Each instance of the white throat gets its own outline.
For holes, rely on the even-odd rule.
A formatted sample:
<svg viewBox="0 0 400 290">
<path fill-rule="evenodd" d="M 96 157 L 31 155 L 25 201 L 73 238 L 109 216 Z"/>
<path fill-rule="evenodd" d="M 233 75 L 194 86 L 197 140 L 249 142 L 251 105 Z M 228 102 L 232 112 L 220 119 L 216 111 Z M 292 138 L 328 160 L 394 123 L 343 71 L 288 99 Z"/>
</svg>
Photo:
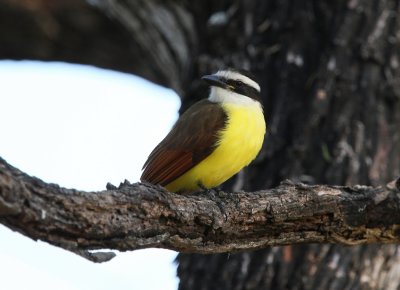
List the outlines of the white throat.
<svg viewBox="0 0 400 290">
<path fill-rule="evenodd" d="M 239 94 L 225 89 L 213 86 L 212 85 L 210 92 L 210 94 L 208 100 L 215 103 L 227 103 L 240 105 L 247 106 L 259 106 L 261 109 L 261 103 L 255 100 L 244 95 Z"/>
</svg>

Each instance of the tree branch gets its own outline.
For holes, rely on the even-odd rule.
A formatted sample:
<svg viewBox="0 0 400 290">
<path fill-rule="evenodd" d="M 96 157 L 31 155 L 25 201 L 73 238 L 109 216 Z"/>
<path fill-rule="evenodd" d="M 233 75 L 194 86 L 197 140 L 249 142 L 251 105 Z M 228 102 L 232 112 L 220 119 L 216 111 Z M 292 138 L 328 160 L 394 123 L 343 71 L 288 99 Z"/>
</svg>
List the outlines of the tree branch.
<svg viewBox="0 0 400 290">
<path fill-rule="evenodd" d="M 0 59 L 29 59 L 49 61 L 60 61 L 85 64 L 136 74 L 156 83 L 174 89 L 179 93 L 183 92 L 185 88 L 183 84 L 189 84 L 192 78 L 191 73 L 193 69 L 192 62 L 197 54 L 197 32 L 194 23 L 194 16 L 186 9 L 183 1 L 132 1 L 98 0 L 51 1 L 35 0 L 23 1 L 5 0 L 0 2 L 0 18 L 2 22 L 0 29 L 1 40 Z M 15 19 L 20 20 L 16 24 Z"/>
<path fill-rule="evenodd" d="M 300 243 L 337 243 L 349 245 L 365 243 L 400 243 L 400 181 L 393 182 L 384 187 L 353 186 L 353 187 L 295 184 L 285 181 L 277 188 L 255 192 L 226 193 L 213 191 L 206 194 L 180 195 L 167 192 L 161 187 L 142 183 L 130 184 L 126 182 L 118 187 L 108 186 L 108 190 L 97 192 L 87 192 L 63 188 L 53 184 L 49 184 L 28 175 L 13 167 L 0 158 L 0 223 L 35 240 L 39 239 L 76 253 L 92 261 L 99 262 L 110 260 L 115 254 L 108 252 L 89 252 L 90 250 L 111 249 L 123 251 L 154 247 L 170 249 L 182 252 L 215 253 L 257 249 L 270 246 Z"/>
</svg>

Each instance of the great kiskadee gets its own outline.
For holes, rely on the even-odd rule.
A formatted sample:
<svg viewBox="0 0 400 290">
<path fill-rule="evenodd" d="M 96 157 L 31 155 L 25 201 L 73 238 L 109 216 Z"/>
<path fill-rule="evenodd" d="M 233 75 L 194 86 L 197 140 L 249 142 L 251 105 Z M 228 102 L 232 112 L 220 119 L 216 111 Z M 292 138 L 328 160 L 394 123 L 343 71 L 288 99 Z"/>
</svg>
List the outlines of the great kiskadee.
<svg viewBox="0 0 400 290">
<path fill-rule="evenodd" d="M 211 88 L 208 98 L 197 102 L 182 114 L 169 133 L 151 153 L 143 167 L 142 181 L 160 185 L 172 192 L 187 193 L 206 188 L 209 189 L 220 185 L 250 163 L 256 156 L 260 150 L 263 142 L 266 128 L 260 97 L 260 85 L 247 73 L 231 69 L 221 70 L 214 74 L 201 77 Z"/>
</svg>

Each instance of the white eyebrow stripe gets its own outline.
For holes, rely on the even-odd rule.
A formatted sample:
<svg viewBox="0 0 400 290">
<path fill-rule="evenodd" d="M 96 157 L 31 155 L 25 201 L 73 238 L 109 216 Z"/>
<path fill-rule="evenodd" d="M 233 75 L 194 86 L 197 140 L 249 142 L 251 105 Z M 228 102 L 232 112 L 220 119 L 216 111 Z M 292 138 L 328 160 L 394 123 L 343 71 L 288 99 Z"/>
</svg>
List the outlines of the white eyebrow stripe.
<svg viewBox="0 0 400 290">
<path fill-rule="evenodd" d="M 248 77 L 241 74 L 237 72 L 228 70 L 221 70 L 214 74 L 217 76 L 229 79 L 239 80 L 255 89 L 259 92 L 260 92 L 260 88 L 259 84 Z"/>
</svg>

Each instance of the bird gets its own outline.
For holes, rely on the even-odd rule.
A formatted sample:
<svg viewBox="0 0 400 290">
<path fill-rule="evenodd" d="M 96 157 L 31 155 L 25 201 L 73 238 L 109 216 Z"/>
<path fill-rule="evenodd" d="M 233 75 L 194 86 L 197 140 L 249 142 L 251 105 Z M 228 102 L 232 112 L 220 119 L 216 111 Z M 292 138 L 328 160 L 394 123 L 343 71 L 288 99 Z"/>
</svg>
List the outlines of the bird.
<svg viewBox="0 0 400 290">
<path fill-rule="evenodd" d="M 198 191 L 211 189 L 220 185 L 233 176 L 255 159 L 263 144 L 266 126 L 260 94 L 260 86 L 248 71 L 227 68 L 210 75 L 206 75 L 201 78 L 210 87 L 208 97 L 199 101 L 190 107 L 181 115 L 165 138 L 155 147 L 144 164 L 141 181 L 161 185 L 169 191 L 181 194 L 186 194 Z"/>
</svg>

